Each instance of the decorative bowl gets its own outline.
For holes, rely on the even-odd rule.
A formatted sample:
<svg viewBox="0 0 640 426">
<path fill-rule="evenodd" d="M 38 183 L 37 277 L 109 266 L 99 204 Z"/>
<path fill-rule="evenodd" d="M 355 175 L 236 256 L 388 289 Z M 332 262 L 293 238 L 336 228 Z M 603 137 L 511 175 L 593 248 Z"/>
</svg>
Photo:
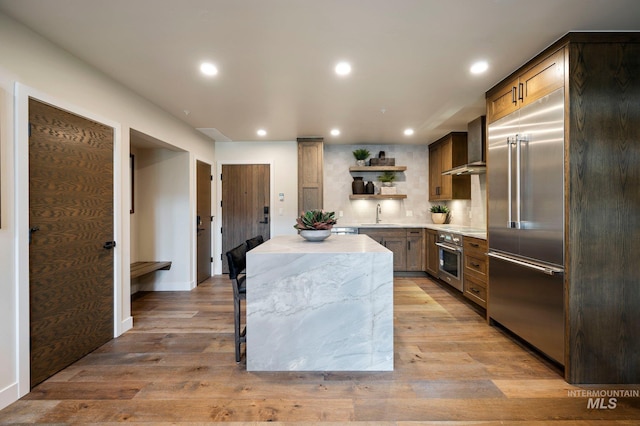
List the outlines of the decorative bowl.
<svg viewBox="0 0 640 426">
<path fill-rule="evenodd" d="M 326 230 L 300 230 L 300 236 L 311 242 L 318 242 L 322 241 L 327 238 L 331 235 L 331 230 L 330 229 Z"/>
</svg>

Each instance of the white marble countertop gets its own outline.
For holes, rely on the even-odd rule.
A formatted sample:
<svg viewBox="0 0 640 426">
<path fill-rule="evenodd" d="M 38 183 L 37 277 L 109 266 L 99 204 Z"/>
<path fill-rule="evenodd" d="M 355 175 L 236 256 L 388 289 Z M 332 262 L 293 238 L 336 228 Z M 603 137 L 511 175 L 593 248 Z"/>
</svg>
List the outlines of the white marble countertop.
<svg viewBox="0 0 640 426">
<path fill-rule="evenodd" d="M 255 254 L 272 254 L 276 253 L 283 254 L 293 253 L 298 254 L 331 253 L 367 253 L 388 252 L 389 250 L 365 235 L 332 235 L 323 241 L 319 242 L 310 242 L 298 235 L 282 235 L 275 236 L 250 251 Z"/>
<path fill-rule="evenodd" d="M 382 229 L 405 228 L 419 228 L 439 230 L 457 233 L 466 236 L 483 239 L 487 240 L 487 231 L 484 229 L 461 225 L 447 224 L 419 223 L 388 223 L 382 222 L 377 224 L 373 223 L 343 223 L 339 222 L 333 227 L 338 228 L 342 227 L 347 228 L 361 228 L 374 229 L 378 228 Z"/>
<path fill-rule="evenodd" d="M 321 242 L 308 242 L 298 235 L 275 236 L 247 253 L 246 347 L 247 371 L 392 371 L 394 366 L 393 291 L 393 253 L 367 236 L 357 235 L 332 235 Z"/>
</svg>

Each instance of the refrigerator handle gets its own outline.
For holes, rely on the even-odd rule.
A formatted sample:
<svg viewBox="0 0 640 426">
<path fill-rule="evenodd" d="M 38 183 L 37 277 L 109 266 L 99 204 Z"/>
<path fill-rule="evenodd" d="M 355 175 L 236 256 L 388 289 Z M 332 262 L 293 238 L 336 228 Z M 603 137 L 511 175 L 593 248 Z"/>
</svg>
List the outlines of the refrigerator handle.
<svg viewBox="0 0 640 426">
<path fill-rule="evenodd" d="M 507 223 L 507 228 L 514 228 L 517 226 L 513 220 L 512 197 L 512 146 L 516 143 L 514 138 L 510 137 L 507 137 L 507 177 L 507 208 L 508 212 Z"/>
<path fill-rule="evenodd" d="M 517 172 L 516 181 L 516 214 L 515 229 L 523 229 L 522 214 L 522 143 L 525 143 L 529 141 L 529 136 L 526 134 L 516 134 L 516 163 L 517 161 L 516 168 Z"/>
<path fill-rule="evenodd" d="M 544 265 L 540 265 L 519 260 L 512 257 L 500 254 L 494 252 L 490 252 L 486 254 L 490 257 L 514 264 L 532 269 L 550 275 L 562 274 L 565 271 L 561 268 L 556 268 L 549 266 Z"/>
<path fill-rule="evenodd" d="M 521 148 L 521 143 L 524 139 L 519 136 L 521 135 L 516 135 L 515 139 L 516 147 L 516 213 L 515 228 L 520 230 L 521 226 L 521 209 L 522 199 L 521 195 L 522 173 L 522 166 L 521 157 L 522 153 Z"/>
</svg>

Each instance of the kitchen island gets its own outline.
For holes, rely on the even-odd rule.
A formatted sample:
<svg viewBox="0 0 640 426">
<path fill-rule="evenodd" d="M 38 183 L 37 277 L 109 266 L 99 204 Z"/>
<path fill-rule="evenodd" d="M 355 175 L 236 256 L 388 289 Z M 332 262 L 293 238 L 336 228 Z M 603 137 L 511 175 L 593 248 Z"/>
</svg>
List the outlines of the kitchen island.
<svg viewBox="0 0 640 426">
<path fill-rule="evenodd" d="M 297 235 L 275 236 L 247 253 L 247 303 L 246 307 L 247 327 L 247 371 L 393 371 L 393 253 L 365 235 L 333 235 L 321 242 L 309 242 Z"/>
</svg>

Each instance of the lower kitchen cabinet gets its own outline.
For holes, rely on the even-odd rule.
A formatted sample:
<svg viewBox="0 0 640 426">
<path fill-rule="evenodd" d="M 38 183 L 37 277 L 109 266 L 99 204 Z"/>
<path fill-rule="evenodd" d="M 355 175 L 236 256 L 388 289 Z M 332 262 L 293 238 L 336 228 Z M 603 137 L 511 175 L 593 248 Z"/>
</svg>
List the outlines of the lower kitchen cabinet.
<svg viewBox="0 0 640 426">
<path fill-rule="evenodd" d="M 487 285 L 488 281 L 487 276 L 488 265 L 487 250 L 487 241 L 482 239 L 474 238 L 465 236 L 463 239 L 463 280 L 464 296 L 475 303 L 485 308 L 487 304 Z"/>
<path fill-rule="evenodd" d="M 386 228 L 382 229 L 378 228 L 360 228 L 359 233 L 361 234 L 365 234 L 393 252 L 393 265 L 394 271 L 404 271 L 406 267 L 406 230 L 402 228 Z"/>
<path fill-rule="evenodd" d="M 424 258 L 423 254 L 424 238 L 424 229 L 406 229 L 407 252 L 406 259 L 406 271 L 424 271 Z"/>
<path fill-rule="evenodd" d="M 425 268 L 427 273 L 435 277 L 439 276 L 438 275 L 439 263 L 439 259 L 438 248 L 436 244 L 438 237 L 438 233 L 436 230 L 428 229 L 425 232 Z"/>
<path fill-rule="evenodd" d="M 417 271 L 423 271 L 423 230 L 411 228 L 387 228 L 383 229 L 377 228 L 360 228 L 359 233 L 367 235 L 388 249 L 393 252 L 394 272 Z"/>
</svg>

